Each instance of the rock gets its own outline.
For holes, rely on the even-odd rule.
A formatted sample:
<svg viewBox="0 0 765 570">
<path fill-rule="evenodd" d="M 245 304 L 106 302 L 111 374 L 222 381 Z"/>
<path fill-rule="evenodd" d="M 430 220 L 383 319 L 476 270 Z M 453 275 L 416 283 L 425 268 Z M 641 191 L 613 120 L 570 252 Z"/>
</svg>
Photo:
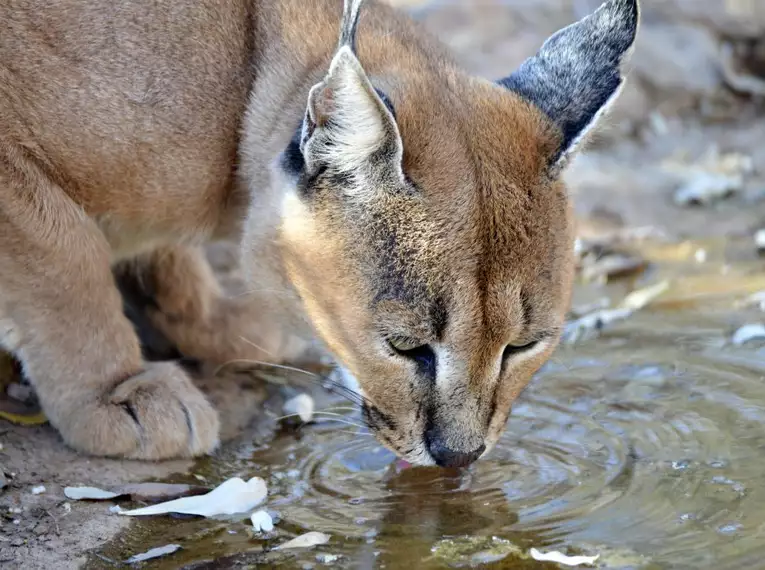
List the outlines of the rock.
<svg viewBox="0 0 765 570">
<path fill-rule="evenodd" d="M 13 382 L 7 386 L 7 395 L 11 398 L 23 403 L 31 405 L 34 404 L 36 397 L 33 389 L 30 385 L 17 382 Z"/>
</svg>

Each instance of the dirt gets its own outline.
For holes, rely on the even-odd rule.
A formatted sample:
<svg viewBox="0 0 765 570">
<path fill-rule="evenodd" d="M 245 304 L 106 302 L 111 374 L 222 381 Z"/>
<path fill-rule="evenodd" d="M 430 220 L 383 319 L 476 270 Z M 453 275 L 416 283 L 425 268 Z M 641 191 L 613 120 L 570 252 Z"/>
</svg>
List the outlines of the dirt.
<svg viewBox="0 0 765 570">
<path fill-rule="evenodd" d="M 580 234 L 589 237 L 637 228 L 651 228 L 654 233 L 675 240 L 711 237 L 740 240 L 746 250 L 748 237 L 765 224 L 765 209 L 759 206 L 765 195 L 765 119 L 762 96 L 733 91 L 726 81 L 720 53 L 722 42 L 731 41 L 736 47 L 738 72 L 757 78 L 764 69 L 765 12 L 758 2 L 705 0 L 644 0 L 643 32 L 646 38 L 638 46 L 629 84 L 609 123 L 587 152 L 577 159 L 567 175 L 580 219 Z M 109 512 L 107 503 L 67 501 L 62 490 L 67 485 L 103 486 L 148 480 L 195 483 L 193 473 L 208 470 L 217 459 L 198 461 L 136 462 L 83 457 L 65 446 L 50 425 L 23 427 L 0 421 L 0 567 L 76 569 L 97 560 L 92 554 L 115 550 L 115 537 L 124 536 L 132 522 Z M 398 0 L 452 46 L 469 68 L 487 77 L 497 78 L 511 70 L 535 50 L 547 35 L 598 5 L 595 0 L 459 0 L 428 3 Z M 228 442 L 218 457 L 228 457 L 245 442 L 268 442 L 280 401 L 279 389 L 251 375 L 232 373 L 206 387 L 223 412 Z M 679 182 L 664 167 L 668 159 L 691 164 L 714 146 L 725 152 L 739 152 L 751 157 L 754 168 L 735 193 L 705 207 L 678 207 L 672 199 Z M 231 252 L 224 249 L 211 252 L 224 278 L 229 279 Z M 140 541 L 127 541 L 125 549 L 141 553 Z M 584 302 L 598 297 L 586 291 L 578 296 Z M 752 259 L 747 273 L 761 271 Z M 31 489 L 42 484 L 46 491 L 34 495 Z M 731 286 L 723 274 L 720 287 Z M 271 416 L 262 411 L 268 399 Z"/>
</svg>

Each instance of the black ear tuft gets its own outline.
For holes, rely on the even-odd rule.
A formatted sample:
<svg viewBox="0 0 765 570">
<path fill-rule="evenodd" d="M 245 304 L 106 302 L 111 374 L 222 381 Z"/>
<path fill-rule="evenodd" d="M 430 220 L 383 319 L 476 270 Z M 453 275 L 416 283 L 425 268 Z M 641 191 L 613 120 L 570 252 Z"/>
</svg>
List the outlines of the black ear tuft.
<svg viewBox="0 0 765 570">
<path fill-rule="evenodd" d="M 356 35 L 361 7 L 365 0 L 345 0 L 344 5 L 338 48 L 339 49 L 346 46 L 349 47 L 354 54 L 356 53 Z"/>
<path fill-rule="evenodd" d="M 572 151 L 618 94 L 623 82 L 623 66 L 636 38 L 639 22 L 638 0 L 608 0 L 597 11 L 580 21 L 559 31 L 547 40 L 536 55 L 526 60 L 517 71 L 499 83 L 540 108 L 560 129 L 563 139 L 560 149 L 553 159 L 554 164 Z"/>
</svg>

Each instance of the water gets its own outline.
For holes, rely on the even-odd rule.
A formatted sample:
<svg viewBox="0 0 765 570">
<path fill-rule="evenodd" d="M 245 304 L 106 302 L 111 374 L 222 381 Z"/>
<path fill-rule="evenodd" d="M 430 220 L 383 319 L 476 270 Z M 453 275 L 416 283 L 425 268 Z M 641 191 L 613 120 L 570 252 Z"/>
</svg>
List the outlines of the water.
<svg viewBox="0 0 765 570">
<path fill-rule="evenodd" d="M 146 568 L 219 568 L 278 565 L 285 568 L 432 568 L 465 567 L 535 569 L 558 567 L 529 559 L 529 548 L 560 550 L 569 554 L 600 554 L 596 567 L 618 569 L 765 569 L 765 348 L 755 342 L 738 348 L 727 342 L 738 325 L 765 320 L 757 308 L 737 308 L 736 299 L 763 286 L 759 262 L 710 243 L 710 262 L 697 265 L 688 246 L 664 246 L 646 250 L 656 262 L 644 283 L 671 277 L 673 289 L 653 308 L 609 329 L 597 339 L 561 349 L 536 377 L 515 408 L 505 434 L 491 456 L 460 473 L 435 468 L 399 470 L 393 457 L 362 430 L 330 422 L 283 434 L 262 448 L 242 446 L 215 463 L 201 463 L 199 468 L 215 481 L 233 475 L 265 477 L 269 486 L 268 510 L 277 517 L 277 532 L 265 539 L 252 535 L 247 521 L 236 522 L 161 518 L 137 522 L 128 533 L 101 553 L 135 552 L 177 541 L 185 550 Z M 291 554 L 263 550 L 310 529 L 332 534 L 330 544 Z M 602 287 L 578 288 L 578 302 L 604 294 Z M 617 298 L 635 284 L 621 283 L 604 291 Z"/>
</svg>

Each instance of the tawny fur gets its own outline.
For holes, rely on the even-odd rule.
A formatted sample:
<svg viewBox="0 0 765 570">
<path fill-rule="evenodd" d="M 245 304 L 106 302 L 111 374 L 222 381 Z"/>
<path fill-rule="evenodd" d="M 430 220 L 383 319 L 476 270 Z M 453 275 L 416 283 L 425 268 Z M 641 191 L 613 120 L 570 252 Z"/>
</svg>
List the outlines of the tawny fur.
<svg viewBox="0 0 765 570">
<path fill-rule="evenodd" d="M 48 417 L 69 444 L 91 454 L 153 459 L 204 454 L 217 447 L 218 414 L 177 365 L 144 363 L 134 329 L 124 315 L 112 272 L 114 264 L 139 276 L 156 298 L 153 322 L 187 355 L 216 363 L 249 358 L 278 362 L 293 357 L 282 350 L 292 338 L 320 338 L 345 369 L 355 376 L 383 422 L 374 431 L 393 450 L 415 462 L 429 463 L 421 433 L 434 421 L 451 448 L 469 450 L 498 440 L 513 401 L 551 352 L 568 304 L 572 274 L 572 221 L 565 187 L 546 171 L 561 142 L 561 134 L 539 108 L 494 83 L 471 77 L 456 65 L 441 44 L 402 14 L 371 0 L 362 8 L 356 53 L 371 83 L 393 100 L 396 128 L 385 135 L 402 150 L 401 171 L 419 192 L 364 195 L 349 188 L 334 193 L 331 181 L 321 182 L 315 202 L 302 201 L 278 161 L 305 115 L 309 92 L 325 78 L 338 42 L 342 0 L 179 0 L 165 3 L 137 0 L 132 2 L 7 0 L 0 5 L 0 329 L 0 343 L 19 357 Z M 243 299 L 225 299 L 199 247 L 215 238 L 239 241 L 252 293 Z M 409 363 L 390 356 L 381 334 L 402 326 L 433 343 L 440 362 L 436 388 L 424 386 Z M 374 264 L 388 246 L 390 271 L 418 284 L 407 300 L 378 296 L 386 278 Z M 504 346 L 528 343 L 537 334 L 551 334 L 540 347 L 500 370 Z M 435 296 L 447 303 L 448 319 L 440 338 L 434 339 L 425 309 Z"/>
</svg>

